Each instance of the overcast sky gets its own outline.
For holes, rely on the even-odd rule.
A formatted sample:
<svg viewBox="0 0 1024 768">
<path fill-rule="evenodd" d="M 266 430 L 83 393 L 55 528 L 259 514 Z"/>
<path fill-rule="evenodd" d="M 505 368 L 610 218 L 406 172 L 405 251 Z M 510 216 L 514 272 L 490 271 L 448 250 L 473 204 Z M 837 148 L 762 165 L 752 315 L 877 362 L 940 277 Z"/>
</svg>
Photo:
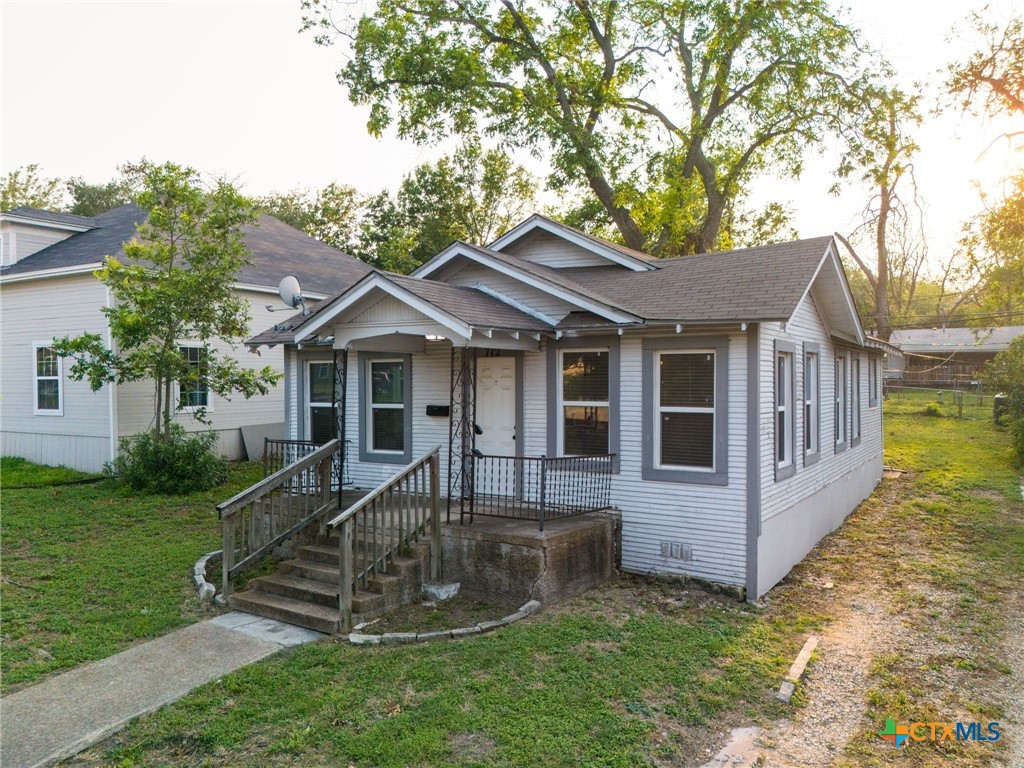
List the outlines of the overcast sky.
<svg viewBox="0 0 1024 768">
<path fill-rule="evenodd" d="M 145 156 L 154 160 L 172 160 L 238 179 L 249 194 L 321 186 L 335 180 L 368 192 L 395 185 L 415 164 L 438 157 L 441 149 L 419 147 L 391 138 L 376 140 L 365 134 L 366 111 L 352 107 L 335 79 L 342 52 L 315 46 L 310 36 L 298 34 L 301 12 L 297 0 L 218 2 L 60 2 L 0 0 L 0 172 L 34 162 L 50 177 L 81 176 L 96 183 L 113 177 L 119 164 Z M 941 256 L 954 245 L 961 221 L 980 207 L 977 185 L 998 191 L 1000 180 L 1021 164 L 1024 156 L 1000 143 L 983 151 L 1005 126 L 951 113 L 929 119 L 919 138 L 922 149 L 915 168 L 927 209 L 931 253 Z M 937 92 L 946 63 L 969 52 L 969 44 L 952 32 L 978 1 L 853 0 L 845 18 L 863 30 L 866 41 L 886 53 L 907 83 L 930 81 Z M 824 157 L 811 156 L 805 176 L 799 182 L 766 180 L 757 185 L 757 200 L 779 200 L 793 205 L 802 237 L 851 230 L 864 201 L 860 189 L 829 197 L 835 156 L 826 150 Z"/>
</svg>

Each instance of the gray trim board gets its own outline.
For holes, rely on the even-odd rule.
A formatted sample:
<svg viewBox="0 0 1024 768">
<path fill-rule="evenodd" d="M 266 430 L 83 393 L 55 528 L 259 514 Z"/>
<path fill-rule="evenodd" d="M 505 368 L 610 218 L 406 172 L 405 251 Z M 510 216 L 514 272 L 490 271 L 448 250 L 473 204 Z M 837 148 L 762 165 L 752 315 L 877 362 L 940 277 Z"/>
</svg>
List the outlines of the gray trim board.
<svg viewBox="0 0 1024 768">
<path fill-rule="evenodd" d="M 803 364 L 803 377 L 807 376 L 807 356 L 814 353 L 817 357 L 817 377 L 814 383 L 815 389 L 816 422 L 817 432 L 816 430 L 817 441 L 816 450 L 812 451 L 803 450 L 804 466 L 808 467 L 817 463 L 821 456 L 821 427 L 822 423 L 821 412 L 821 365 L 822 359 L 820 345 L 812 342 L 805 342 L 803 346 L 804 355 Z M 806 407 L 805 398 L 801 395 L 801 412 L 804 416 L 803 421 L 804 434 L 806 435 Z M 802 444 L 806 445 L 806 436 Z"/>
<path fill-rule="evenodd" d="M 750 323 L 747 330 L 747 425 L 746 488 L 747 498 L 746 509 L 747 513 L 746 528 L 746 599 L 751 602 L 758 598 L 758 540 L 761 530 L 760 447 L 759 417 L 760 413 L 759 370 L 759 324 Z"/>
<path fill-rule="evenodd" d="M 620 461 L 620 339 L 618 335 L 590 336 L 548 341 L 546 354 L 547 382 L 547 455 L 553 457 L 561 455 L 558 449 L 558 437 L 560 413 L 558 407 L 558 378 L 560 371 L 558 360 L 558 352 L 568 350 L 580 349 L 607 348 L 609 355 L 609 419 L 608 452 L 616 455 L 613 472 L 618 472 Z"/>
<path fill-rule="evenodd" d="M 780 481 L 796 475 L 796 399 L 795 395 L 796 345 L 793 341 L 781 339 L 775 339 L 772 369 L 773 391 L 773 406 L 772 410 L 773 420 L 773 462 L 776 481 Z M 778 428 L 778 373 L 777 369 L 778 357 L 780 353 L 788 353 L 790 357 L 789 385 L 790 419 L 791 423 L 789 447 L 790 461 L 789 465 L 785 467 L 780 467 L 777 454 L 778 438 L 776 432 Z"/>
<path fill-rule="evenodd" d="M 411 354 L 361 351 L 356 354 L 359 386 L 358 397 L 359 431 L 359 454 L 360 462 L 370 463 L 407 464 L 412 461 L 412 384 L 413 370 Z M 403 417 L 404 449 L 403 453 L 387 453 L 368 451 L 366 445 L 367 423 L 367 370 L 370 361 L 374 360 L 401 358 L 406 368 L 403 390 Z"/>
<path fill-rule="evenodd" d="M 729 339 L 727 335 L 698 337 L 670 337 L 644 338 L 642 350 L 642 403 L 643 407 L 642 478 L 646 480 L 704 485 L 727 486 L 729 457 L 728 444 L 728 367 Z M 655 449 L 654 442 L 654 352 L 681 351 L 712 348 L 715 352 L 715 466 L 713 471 L 656 468 L 654 460 Z"/>
<path fill-rule="evenodd" d="M 515 405 L 515 425 L 514 432 L 516 444 L 515 455 L 524 456 L 523 446 L 525 442 L 524 436 L 525 426 L 525 398 L 524 389 L 525 383 L 524 379 L 525 355 L 523 351 L 514 351 L 516 400 Z"/>
</svg>

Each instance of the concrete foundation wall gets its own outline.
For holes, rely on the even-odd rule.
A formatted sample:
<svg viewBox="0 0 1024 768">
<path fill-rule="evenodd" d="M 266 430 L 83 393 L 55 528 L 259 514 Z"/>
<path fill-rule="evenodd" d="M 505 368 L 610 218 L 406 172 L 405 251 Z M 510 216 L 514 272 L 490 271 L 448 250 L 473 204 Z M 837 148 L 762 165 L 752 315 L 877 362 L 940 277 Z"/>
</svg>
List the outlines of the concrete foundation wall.
<svg viewBox="0 0 1024 768">
<path fill-rule="evenodd" d="M 821 538 L 838 528 L 858 504 L 870 495 L 882 476 L 882 454 L 866 456 L 864 461 L 816 492 L 765 521 L 758 539 L 758 598 L 788 574 L 794 565 L 801 561 Z"/>
<path fill-rule="evenodd" d="M 520 601 L 535 599 L 547 604 L 566 599 L 606 581 L 613 574 L 617 528 L 614 516 L 600 513 L 549 523 L 543 535 L 526 522 L 479 518 L 471 525 L 445 527 L 442 532 L 443 580 L 460 582 L 462 591 L 475 598 Z"/>
</svg>

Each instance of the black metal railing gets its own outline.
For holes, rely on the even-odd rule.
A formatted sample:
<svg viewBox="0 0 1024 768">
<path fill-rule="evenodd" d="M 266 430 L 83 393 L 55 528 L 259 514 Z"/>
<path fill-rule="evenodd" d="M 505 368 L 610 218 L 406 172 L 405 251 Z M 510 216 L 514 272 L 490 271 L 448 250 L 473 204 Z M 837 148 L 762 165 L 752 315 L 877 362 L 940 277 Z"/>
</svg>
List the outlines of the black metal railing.
<svg viewBox="0 0 1024 768">
<path fill-rule="evenodd" d="M 542 531 L 546 520 L 581 514 L 610 507 L 611 483 L 615 459 L 615 454 L 551 458 L 478 455 L 471 458 L 473 478 L 470 515 L 478 515 L 537 520 Z"/>
<path fill-rule="evenodd" d="M 322 444 L 307 440 L 293 440 L 265 438 L 262 462 L 263 476 L 266 477 L 310 455 L 319 449 Z M 332 465 L 331 485 L 333 490 L 338 490 L 339 473 L 341 476 L 341 486 L 351 485 L 351 480 L 349 472 L 348 451 L 350 441 L 346 440 L 343 444 L 341 455 L 336 453 Z"/>
</svg>

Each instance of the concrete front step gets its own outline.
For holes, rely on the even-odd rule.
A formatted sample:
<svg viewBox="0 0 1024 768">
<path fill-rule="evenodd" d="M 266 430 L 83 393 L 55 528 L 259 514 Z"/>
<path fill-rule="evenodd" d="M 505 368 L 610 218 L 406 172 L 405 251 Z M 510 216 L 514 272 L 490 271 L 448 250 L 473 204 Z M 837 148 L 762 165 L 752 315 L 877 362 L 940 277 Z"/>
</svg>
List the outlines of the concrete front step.
<svg viewBox="0 0 1024 768">
<path fill-rule="evenodd" d="M 339 605 L 337 578 L 337 571 L 335 571 L 335 584 L 330 584 L 321 580 L 303 578 L 283 573 L 279 573 L 255 579 L 251 582 L 252 589 L 294 599 L 331 607 L 336 609 Z"/>
<path fill-rule="evenodd" d="M 268 593 L 252 590 L 228 596 L 228 603 L 231 608 L 266 617 L 330 634 L 337 634 L 340 630 L 340 618 L 338 609 Z"/>
</svg>

